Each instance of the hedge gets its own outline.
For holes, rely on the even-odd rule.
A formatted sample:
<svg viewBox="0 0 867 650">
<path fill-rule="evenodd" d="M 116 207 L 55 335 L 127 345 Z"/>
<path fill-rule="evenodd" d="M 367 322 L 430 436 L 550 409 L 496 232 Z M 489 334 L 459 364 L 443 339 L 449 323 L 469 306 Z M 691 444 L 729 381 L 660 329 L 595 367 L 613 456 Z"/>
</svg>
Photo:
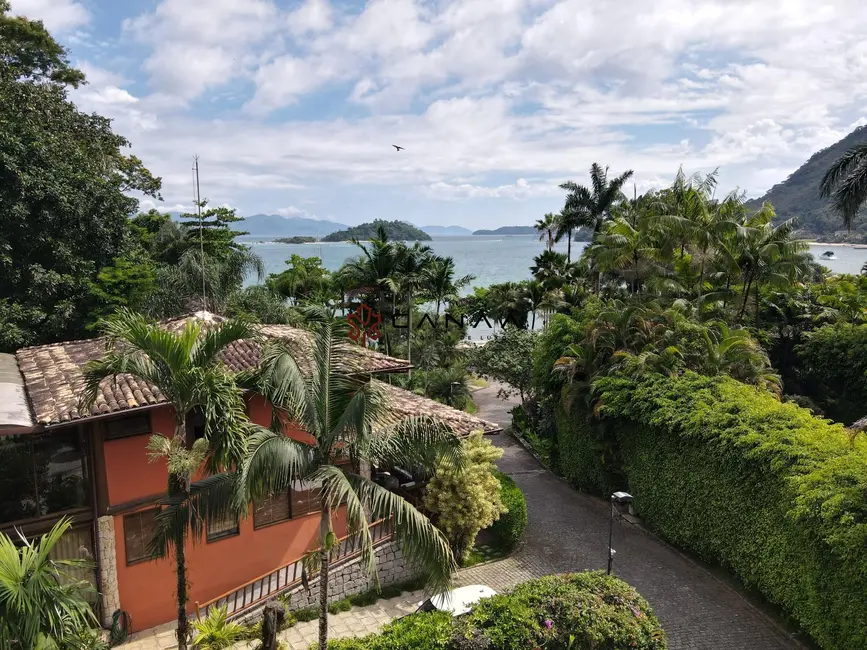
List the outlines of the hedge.
<svg viewBox="0 0 867 650">
<path fill-rule="evenodd" d="M 554 407 L 557 430 L 558 469 L 571 485 L 582 491 L 598 494 L 608 495 L 615 491 L 625 488 L 625 481 L 618 471 L 620 459 L 616 449 L 616 440 L 608 440 L 609 435 L 600 424 L 591 426 L 588 414 L 574 407 L 568 414 L 560 403 Z"/>
<path fill-rule="evenodd" d="M 826 326 L 806 335 L 805 342 L 796 347 L 797 367 L 800 377 L 801 390 L 815 401 L 828 416 L 839 422 L 850 424 L 867 414 L 867 325 L 854 325 L 846 323 Z"/>
<path fill-rule="evenodd" d="M 779 605 L 812 636 L 822 649 L 867 648 L 867 490 L 867 446 L 862 442 L 852 451 L 843 427 L 812 416 L 809 411 L 726 377 L 710 378 L 687 373 L 679 378 L 648 374 L 638 379 L 607 377 L 596 382 L 599 415 L 615 423 L 624 467 L 638 513 L 662 536 L 680 546 L 732 570 L 747 585 Z"/>
<path fill-rule="evenodd" d="M 525 650 L 535 648 L 550 650 L 579 650 L 593 648 L 612 650 L 665 650 L 667 645 L 664 633 L 648 604 L 632 587 L 615 577 L 598 572 L 549 576 L 521 584 L 511 592 L 481 601 L 469 615 L 457 618 L 441 612 L 413 614 L 390 623 L 380 633 L 361 638 L 340 639 L 328 642 L 330 650 Z"/>
<path fill-rule="evenodd" d="M 500 483 L 500 495 L 503 505 L 507 508 L 507 512 L 501 514 L 499 518 L 489 529 L 494 538 L 497 545 L 504 550 L 510 551 L 516 547 L 522 538 L 527 525 L 527 507 L 525 498 L 521 490 L 510 476 L 498 471 L 496 475 Z"/>
</svg>

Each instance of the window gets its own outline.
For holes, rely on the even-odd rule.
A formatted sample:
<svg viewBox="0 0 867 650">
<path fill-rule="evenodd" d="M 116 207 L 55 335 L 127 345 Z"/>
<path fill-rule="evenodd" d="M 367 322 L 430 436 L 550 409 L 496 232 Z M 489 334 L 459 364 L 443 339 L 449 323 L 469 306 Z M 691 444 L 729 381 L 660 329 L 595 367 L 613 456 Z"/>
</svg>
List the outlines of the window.
<svg viewBox="0 0 867 650">
<path fill-rule="evenodd" d="M 127 566 L 129 565 L 149 560 L 153 558 L 148 551 L 148 547 L 152 538 L 154 529 L 154 518 L 159 512 L 159 508 L 153 508 L 124 516 L 123 520 L 126 557 Z"/>
<path fill-rule="evenodd" d="M 254 528 L 258 528 L 290 519 L 290 508 L 289 495 L 285 492 L 281 492 L 273 495 L 259 502 L 254 502 Z"/>
<path fill-rule="evenodd" d="M 77 426 L 41 435 L 0 436 L 0 523 L 15 521 L 82 508 L 89 504 L 88 478 L 86 472 L 86 444 Z"/>
<path fill-rule="evenodd" d="M 226 516 L 220 519 L 208 520 L 207 525 L 207 541 L 210 542 L 233 536 L 239 534 L 239 523 L 237 517 L 229 512 Z"/>
<path fill-rule="evenodd" d="M 108 440 L 121 438 L 144 434 L 152 432 L 150 417 L 149 413 L 144 413 L 116 419 L 106 422 L 104 439 Z"/>
<path fill-rule="evenodd" d="M 321 511 L 320 501 L 321 483 L 315 483 L 303 481 L 296 481 L 293 485 L 290 491 L 291 507 L 291 516 L 294 518 Z"/>
</svg>

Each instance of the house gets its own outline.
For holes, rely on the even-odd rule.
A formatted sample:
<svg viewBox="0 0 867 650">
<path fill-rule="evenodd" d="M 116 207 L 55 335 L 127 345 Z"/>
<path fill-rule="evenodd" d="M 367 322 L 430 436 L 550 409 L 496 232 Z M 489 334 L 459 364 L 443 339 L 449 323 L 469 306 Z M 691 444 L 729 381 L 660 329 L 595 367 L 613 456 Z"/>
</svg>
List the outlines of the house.
<svg viewBox="0 0 867 650">
<path fill-rule="evenodd" d="M 105 381 L 90 412 L 79 412 L 84 364 L 103 355 L 106 341 L 101 338 L 58 343 L 21 349 L 14 355 L 0 355 L 0 530 L 8 534 L 17 529 L 29 536 L 42 534 L 62 517 L 71 517 L 75 525 L 55 552 L 59 558 L 91 558 L 94 569 L 80 575 L 92 582 L 101 596 L 96 604 L 105 623 L 118 608 L 129 612 L 135 631 L 168 622 L 176 616 L 174 571 L 172 561 L 149 559 L 147 552 L 157 501 L 165 493 L 167 478 L 165 463 L 150 463 L 145 448 L 152 433 L 172 434 L 174 413 L 159 390 L 128 375 Z M 247 518 L 210 523 L 204 540 L 187 548 L 191 612 L 195 602 L 208 602 L 294 561 L 315 546 L 318 522 L 317 501 L 309 486 L 295 485 L 285 494 L 251 505 Z M 424 413 L 446 420 L 459 435 L 480 429 L 490 433 L 498 430 L 496 425 L 384 383 L 395 417 Z M 408 370 L 409 363 L 348 342 L 338 350 L 337 365 L 348 374 L 381 376 Z M 258 325 L 262 337 L 285 340 L 303 366 L 311 359 L 310 333 L 283 325 Z M 258 363 L 259 345 L 254 341 L 238 341 L 223 352 L 222 360 L 233 372 L 249 368 Z M 252 393 L 246 397 L 250 420 L 266 427 L 271 423 L 271 405 Z M 161 322 L 168 329 L 181 328 L 189 318 L 220 319 L 202 312 L 186 318 Z M 305 432 L 288 427 L 285 433 L 302 441 Z"/>
</svg>

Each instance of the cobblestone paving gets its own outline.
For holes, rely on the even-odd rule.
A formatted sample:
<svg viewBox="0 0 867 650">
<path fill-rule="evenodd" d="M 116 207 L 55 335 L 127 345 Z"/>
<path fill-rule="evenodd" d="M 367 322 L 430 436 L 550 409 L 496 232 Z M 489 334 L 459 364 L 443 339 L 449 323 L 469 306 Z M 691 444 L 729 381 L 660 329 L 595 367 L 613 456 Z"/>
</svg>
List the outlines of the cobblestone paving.
<svg viewBox="0 0 867 650">
<path fill-rule="evenodd" d="M 668 634 L 670 650 L 775 650 L 805 648 L 727 585 L 694 562 L 630 524 L 616 522 L 613 545 L 617 552 L 613 572 L 637 588 L 652 606 Z M 576 491 L 539 465 L 533 456 L 510 437 L 500 433 L 493 441 L 505 451 L 498 465 L 518 483 L 527 498 L 529 523 L 521 548 L 510 558 L 460 571 L 456 579 L 457 585 L 486 584 L 501 592 L 525 580 L 554 573 L 605 568 L 609 517 L 607 502 Z M 366 635 L 375 632 L 394 618 L 411 613 L 422 598 L 420 591 L 328 617 L 331 638 Z M 496 399 L 497 385 L 475 392 L 480 417 L 507 426 L 511 404 Z M 169 625 L 142 633 L 124 650 L 161 650 L 175 646 Z M 300 623 L 279 635 L 293 650 L 307 650 L 316 641 L 318 622 Z M 253 647 L 245 643 L 234 646 L 239 649 Z"/>
</svg>

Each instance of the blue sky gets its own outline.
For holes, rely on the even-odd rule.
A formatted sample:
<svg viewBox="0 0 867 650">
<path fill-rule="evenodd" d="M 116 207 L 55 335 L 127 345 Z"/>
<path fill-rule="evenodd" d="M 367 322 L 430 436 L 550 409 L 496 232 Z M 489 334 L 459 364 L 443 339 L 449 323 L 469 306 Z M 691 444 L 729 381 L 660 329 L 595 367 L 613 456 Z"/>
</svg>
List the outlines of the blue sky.
<svg viewBox="0 0 867 650">
<path fill-rule="evenodd" d="M 212 203 L 231 205 L 246 215 L 262 212 L 307 216 L 353 224 L 374 218 L 407 219 L 419 225 L 461 225 L 472 228 L 529 223 L 562 207 L 564 180 L 585 181 L 590 163 L 597 161 L 617 172 L 633 168 L 638 192 L 668 184 L 681 164 L 687 172 L 720 170 L 721 190 L 740 188 L 755 197 L 785 178 L 815 151 L 831 144 L 867 120 L 867 7 L 858 1 L 644 0 L 592 3 L 581 0 L 303 0 L 12 0 L 13 12 L 44 20 L 91 82 L 71 96 L 83 109 L 109 116 L 147 166 L 164 181 L 162 210 L 180 210 L 191 206 L 191 156 L 201 156 L 202 192 Z"/>
</svg>

